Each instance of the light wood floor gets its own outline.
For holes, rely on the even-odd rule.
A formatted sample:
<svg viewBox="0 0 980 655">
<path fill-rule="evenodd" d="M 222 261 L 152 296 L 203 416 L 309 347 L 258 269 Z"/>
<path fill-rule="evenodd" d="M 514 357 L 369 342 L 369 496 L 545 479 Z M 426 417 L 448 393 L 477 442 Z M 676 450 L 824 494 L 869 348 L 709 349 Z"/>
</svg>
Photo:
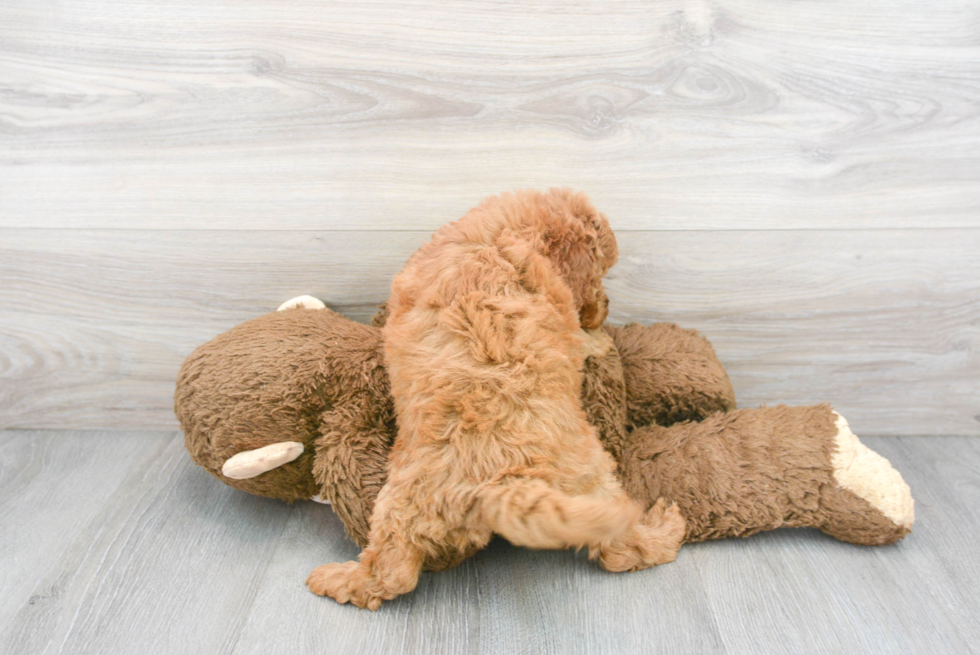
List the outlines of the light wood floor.
<svg viewBox="0 0 980 655">
<path fill-rule="evenodd" d="M 635 574 L 608 574 L 571 552 L 532 552 L 498 541 L 453 571 L 425 575 L 416 591 L 371 613 L 313 596 L 303 587 L 306 574 L 318 564 L 353 558 L 357 553 L 329 508 L 306 501 L 292 506 L 231 490 L 191 463 L 174 432 L 53 432 L 7 431 L 0 436 L 0 652 L 12 654 L 161 653 L 550 653 L 970 653 L 980 641 L 980 524 L 980 440 L 958 437 L 865 439 L 903 473 L 917 501 L 915 532 L 898 544 L 881 548 L 852 547 L 810 530 L 783 530 L 754 537 L 687 546 L 674 564 Z"/>
</svg>

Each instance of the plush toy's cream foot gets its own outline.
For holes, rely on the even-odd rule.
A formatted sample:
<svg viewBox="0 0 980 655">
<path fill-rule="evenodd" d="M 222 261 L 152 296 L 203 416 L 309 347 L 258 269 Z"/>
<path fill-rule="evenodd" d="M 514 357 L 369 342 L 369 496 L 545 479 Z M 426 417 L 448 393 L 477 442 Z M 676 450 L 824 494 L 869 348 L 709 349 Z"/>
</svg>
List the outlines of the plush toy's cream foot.
<svg viewBox="0 0 980 655">
<path fill-rule="evenodd" d="M 275 443 L 258 449 L 240 452 L 228 459 L 222 467 L 222 473 L 225 477 L 238 480 L 252 478 L 297 459 L 304 451 L 303 443 L 290 441 Z"/>
<path fill-rule="evenodd" d="M 837 433 L 835 439 L 836 450 L 831 459 L 834 477 L 840 487 L 849 491 L 865 501 L 900 527 L 910 529 L 914 521 L 914 504 L 909 487 L 887 459 L 866 447 L 851 431 L 845 418 L 834 412 Z"/>
<path fill-rule="evenodd" d="M 299 307 L 310 309 L 323 309 L 327 306 L 320 300 L 308 295 L 302 295 L 288 300 L 278 307 L 277 311 L 282 311 L 288 309 Z"/>
</svg>

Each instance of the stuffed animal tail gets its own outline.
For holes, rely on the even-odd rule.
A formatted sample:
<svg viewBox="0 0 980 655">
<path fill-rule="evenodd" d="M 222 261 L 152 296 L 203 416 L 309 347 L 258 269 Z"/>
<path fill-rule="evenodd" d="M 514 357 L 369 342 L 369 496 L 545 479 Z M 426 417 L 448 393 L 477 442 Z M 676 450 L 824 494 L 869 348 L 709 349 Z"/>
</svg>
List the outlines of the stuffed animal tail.
<svg viewBox="0 0 980 655">
<path fill-rule="evenodd" d="M 482 516 L 492 529 L 515 545 L 540 549 L 557 549 L 593 545 L 613 539 L 634 524 L 642 514 L 642 509 L 625 494 L 600 496 L 596 495 L 568 495 L 552 487 L 542 480 L 529 478 L 510 478 L 504 482 L 496 483 L 481 490 L 478 495 Z"/>
</svg>

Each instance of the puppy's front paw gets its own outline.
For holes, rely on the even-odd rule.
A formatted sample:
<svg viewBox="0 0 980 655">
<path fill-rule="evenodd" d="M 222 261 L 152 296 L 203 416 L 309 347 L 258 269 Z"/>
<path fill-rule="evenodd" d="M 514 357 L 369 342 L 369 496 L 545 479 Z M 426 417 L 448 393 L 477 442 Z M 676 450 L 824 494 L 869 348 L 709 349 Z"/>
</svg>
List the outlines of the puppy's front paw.
<svg viewBox="0 0 980 655">
<path fill-rule="evenodd" d="M 378 595 L 368 593 L 368 578 L 360 563 L 353 561 L 344 563 L 335 563 L 323 565 L 313 570 L 306 581 L 308 588 L 314 593 L 321 596 L 328 596 L 342 604 L 349 602 L 360 608 L 376 610 L 381 606 L 383 599 Z"/>
<path fill-rule="evenodd" d="M 322 596 L 329 596 L 341 604 L 349 602 L 351 598 L 350 582 L 353 571 L 358 567 L 358 562 L 352 561 L 344 563 L 333 563 L 320 566 L 313 570 L 306 581 L 308 588 L 315 594 Z"/>
</svg>

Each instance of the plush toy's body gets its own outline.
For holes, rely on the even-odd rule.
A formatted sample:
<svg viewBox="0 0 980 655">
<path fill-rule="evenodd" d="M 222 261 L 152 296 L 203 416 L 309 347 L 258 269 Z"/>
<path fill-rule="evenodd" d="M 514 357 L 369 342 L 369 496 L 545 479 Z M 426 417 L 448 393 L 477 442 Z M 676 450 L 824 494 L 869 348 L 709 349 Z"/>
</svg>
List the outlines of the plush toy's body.
<svg viewBox="0 0 980 655">
<path fill-rule="evenodd" d="M 863 446 L 829 405 L 736 410 L 730 382 L 709 343 L 696 333 L 668 324 L 648 326 L 604 327 L 617 347 L 586 360 L 582 401 L 589 418 L 618 464 L 623 487 L 636 499 L 651 505 L 659 496 L 678 504 L 687 522 L 686 541 L 748 535 L 782 526 L 816 527 L 837 538 L 857 544 L 887 544 L 902 538 L 913 525 L 912 499 L 908 487 L 886 460 Z M 380 329 L 348 320 L 309 298 L 294 307 L 243 323 L 197 349 L 185 362 L 178 377 L 175 406 L 192 459 L 229 485 L 251 493 L 290 501 L 309 498 L 330 502 L 355 542 L 364 546 L 372 505 L 386 477 L 388 452 L 396 433 Z M 429 568 L 442 568 L 459 563 L 459 558 L 428 563 Z"/>
</svg>

